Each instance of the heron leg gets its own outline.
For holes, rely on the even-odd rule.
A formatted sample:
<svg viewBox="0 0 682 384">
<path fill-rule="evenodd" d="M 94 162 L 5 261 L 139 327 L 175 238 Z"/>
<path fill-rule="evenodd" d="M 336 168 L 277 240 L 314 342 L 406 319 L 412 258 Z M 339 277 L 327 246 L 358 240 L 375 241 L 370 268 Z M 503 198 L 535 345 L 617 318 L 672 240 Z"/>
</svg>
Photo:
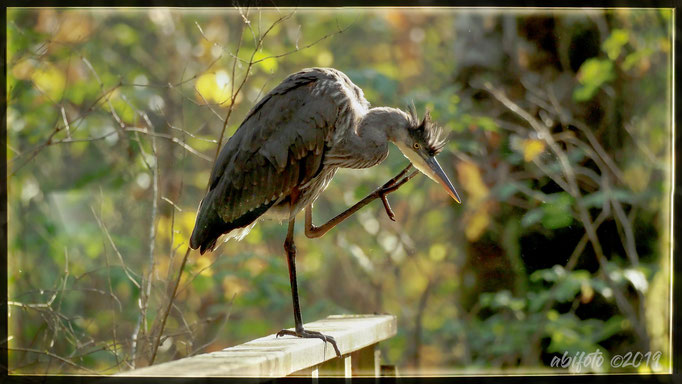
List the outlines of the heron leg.
<svg viewBox="0 0 682 384">
<path fill-rule="evenodd" d="M 293 217 L 289 223 L 286 239 L 284 243 L 284 248 L 287 254 L 287 260 L 291 287 L 293 303 L 295 326 L 295 330 L 283 329 L 276 334 L 277 337 L 288 335 L 304 338 L 320 338 L 324 343 L 329 342 L 334 348 L 337 357 L 340 357 L 341 355 L 334 338 L 315 331 L 304 330 L 303 326 L 299 302 L 297 284 L 295 263 L 296 253 L 296 249 L 293 237 L 295 220 Z"/>
<path fill-rule="evenodd" d="M 395 221 L 395 216 L 393 212 L 387 199 L 388 194 L 395 191 L 416 175 L 418 174 L 418 171 L 414 171 L 406 176 L 404 176 L 413 164 L 409 164 L 405 169 L 374 192 L 381 199 L 388 217 L 393 221 Z"/>
<path fill-rule="evenodd" d="M 376 199 L 381 199 L 388 217 L 395 222 L 395 216 L 387 199 L 388 194 L 395 191 L 416 175 L 419 171 L 414 171 L 408 174 L 408 172 L 411 168 L 413 164 L 410 164 L 394 177 L 383 185 L 355 204 L 326 223 L 320 226 L 316 226 L 312 224 L 312 206 L 308 205 L 305 210 L 305 233 L 307 237 L 312 238 L 321 237 L 331 229 L 349 217 L 367 204 Z"/>
</svg>

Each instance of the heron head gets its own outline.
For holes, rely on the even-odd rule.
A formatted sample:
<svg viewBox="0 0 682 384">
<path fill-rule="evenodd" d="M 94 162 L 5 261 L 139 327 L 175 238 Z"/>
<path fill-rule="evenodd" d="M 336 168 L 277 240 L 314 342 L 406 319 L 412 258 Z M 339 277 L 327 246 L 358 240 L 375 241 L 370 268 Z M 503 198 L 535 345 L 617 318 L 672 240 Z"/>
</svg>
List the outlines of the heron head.
<svg viewBox="0 0 682 384">
<path fill-rule="evenodd" d="M 435 157 L 443 148 L 446 142 L 446 138 L 442 129 L 432 122 L 428 110 L 427 110 L 423 119 L 419 121 L 414 106 L 411 105 L 406 135 L 402 135 L 402 139 L 395 142 L 400 151 L 404 154 L 417 169 L 434 181 L 442 185 L 448 193 L 457 203 L 461 203 L 461 199 L 447 176 L 442 169 Z"/>
</svg>

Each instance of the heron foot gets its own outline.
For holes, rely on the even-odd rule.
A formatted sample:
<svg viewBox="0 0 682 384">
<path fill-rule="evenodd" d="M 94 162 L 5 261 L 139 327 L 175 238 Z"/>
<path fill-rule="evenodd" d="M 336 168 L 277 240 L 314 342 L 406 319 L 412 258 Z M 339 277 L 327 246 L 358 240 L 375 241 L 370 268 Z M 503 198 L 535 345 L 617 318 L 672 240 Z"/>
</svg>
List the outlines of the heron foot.
<svg viewBox="0 0 682 384">
<path fill-rule="evenodd" d="M 318 338 L 322 340 L 331 344 L 334 348 L 337 357 L 340 357 L 341 355 L 334 338 L 330 336 L 328 336 L 316 331 L 310 331 L 303 329 L 299 331 L 295 331 L 287 329 L 281 329 L 276 335 L 276 337 L 287 335 L 293 336 L 301 338 Z"/>
<path fill-rule="evenodd" d="M 384 206 L 386 212 L 388 216 L 392 221 L 396 221 L 394 212 L 393 212 L 387 199 L 388 194 L 395 191 L 403 185 L 412 178 L 417 175 L 418 171 L 414 171 L 411 173 L 405 176 L 406 172 L 411 168 L 411 164 L 406 167 L 406 168 L 393 178 L 377 189 L 375 192 L 378 198 L 380 198 Z"/>
</svg>

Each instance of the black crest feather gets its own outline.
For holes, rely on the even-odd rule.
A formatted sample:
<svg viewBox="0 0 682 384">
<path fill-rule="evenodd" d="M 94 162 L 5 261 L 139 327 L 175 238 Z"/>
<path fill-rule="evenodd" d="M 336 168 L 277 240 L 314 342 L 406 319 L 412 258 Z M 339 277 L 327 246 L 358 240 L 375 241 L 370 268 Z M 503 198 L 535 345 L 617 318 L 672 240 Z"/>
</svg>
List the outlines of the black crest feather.
<svg viewBox="0 0 682 384">
<path fill-rule="evenodd" d="M 430 113 L 428 109 L 426 109 L 424 117 L 420 122 L 418 118 L 415 106 L 412 103 L 409 107 L 410 123 L 409 131 L 411 136 L 418 142 L 424 143 L 427 150 L 433 155 L 440 153 L 447 142 L 447 139 L 443 129 L 431 121 Z"/>
</svg>

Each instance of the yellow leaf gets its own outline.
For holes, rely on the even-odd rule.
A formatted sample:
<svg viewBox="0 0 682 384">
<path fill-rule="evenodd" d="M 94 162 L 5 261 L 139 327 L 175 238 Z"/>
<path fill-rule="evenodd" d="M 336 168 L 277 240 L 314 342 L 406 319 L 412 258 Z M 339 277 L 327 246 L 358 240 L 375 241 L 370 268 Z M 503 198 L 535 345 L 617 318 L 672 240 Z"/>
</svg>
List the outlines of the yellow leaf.
<svg viewBox="0 0 682 384">
<path fill-rule="evenodd" d="M 207 255 L 200 255 L 196 260 L 196 271 L 200 271 L 200 275 L 209 277 L 213 275 L 213 271 L 211 268 L 211 261 Z"/>
<path fill-rule="evenodd" d="M 429 257 L 434 261 L 439 261 L 443 260 L 446 256 L 447 252 L 446 248 L 443 244 L 437 243 L 433 245 L 432 245 L 429 251 Z"/>
<path fill-rule="evenodd" d="M 231 299 L 233 295 L 237 295 L 248 290 L 248 284 L 245 280 L 233 275 L 228 275 L 223 278 L 222 282 L 222 286 L 224 294 L 226 299 Z"/>
<path fill-rule="evenodd" d="M 461 162 L 457 164 L 457 172 L 460 183 L 472 200 L 479 201 L 488 196 L 489 190 L 483 181 L 479 168 L 474 163 L 466 162 Z"/>
<path fill-rule="evenodd" d="M 486 207 L 480 207 L 482 208 L 477 210 L 468 218 L 465 231 L 465 235 L 469 241 L 476 241 L 483 233 L 487 227 L 490 221 L 490 218 L 487 211 Z"/>
<path fill-rule="evenodd" d="M 465 235 L 469 241 L 475 241 L 481 236 L 489 224 L 490 220 L 489 212 L 490 206 L 484 202 L 489 194 L 489 189 L 484 182 L 479 167 L 473 163 L 467 162 L 462 162 L 457 164 L 458 176 L 461 184 L 468 195 L 466 207 L 467 211 L 464 219 L 466 223 Z"/>
<path fill-rule="evenodd" d="M 49 65 L 35 70 L 31 77 L 36 86 L 43 92 L 53 101 L 59 101 L 61 97 L 66 84 L 66 80 L 63 73 L 53 65 Z"/>
<path fill-rule="evenodd" d="M 321 52 L 320 52 L 317 57 L 317 64 L 322 67 L 326 67 L 330 66 L 333 62 L 333 57 L 332 53 L 326 50 L 325 50 Z"/>
<path fill-rule="evenodd" d="M 196 89 L 200 95 L 198 98 L 200 102 L 204 102 L 220 104 L 225 103 L 230 97 L 230 79 L 228 73 L 224 70 L 219 70 L 214 73 L 205 73 L 198 78 L 195 85 Z"/>
<path fill-rule="evenodd" d="M 590 284 L 584 281 L 581 285 L 581 295 L 580 299 L 581 303 L 586 304 L 592 301 L 592 300 L 594 296 L 594 290 Z"/>
<path fill-rule="evenodd" d="M 250 257 L 244 264 L 244 268 L 249 271 L 249 272 L 253 277 L 261 273 L 268 265 L 266 261 L 261 258 L 255 257 Z M 310 256 L 309 252 L 306 256 Z"/>
<path fill-rule="evenodd" d="M 176 211 L 173 226 L 173 232 L 171 232 L 171 217 L 160 217 L 157 227 L 157 240 L 166 246 L 171 237 L 173 237 L 173 248 L 179 248 L 178 252 L 184 252 L 184 248 L 182 246 L 186 247 L 189 243 L 189 238 L 194 226 L 196 211 L 196 207 L 183 207 L 183 211 L 181 212 Z M 206 183 L 206 178 L 201 186 L 201 188 L 205 187 Z"/>
<path fill-rule="evenodd" d="M 544 151 L 545 145 L 544 141 L 536 139 L 525 139 L 522 144 L 524 160 L 527 162 L 531 162 L 539 155 Z"/>
<path fill-rule="evenodd" d="M 257 63 L 258 66 L 262 68 L 264 72 L 269 73 L 273 73 L 277 70 L 278 66 L 278 61 L 274 58 L 266 58 L 272 56 L 269 52 L 263 50 L 257 52 L 254 56 L 254 61 L 262 60 Z"/>
<path fill-rule="evenodd" d="M 188 208 L 184 208 L 183 210 L 179 215 L 176 211 L 175 222 L 175 230 L 177 231 L 175 234 L 176 242 L 180 241 L 188 244 L 190 235 L 194 227 L 196 215 L 196 211 L 197 207 L 190 207 Z"/>
</svg>

